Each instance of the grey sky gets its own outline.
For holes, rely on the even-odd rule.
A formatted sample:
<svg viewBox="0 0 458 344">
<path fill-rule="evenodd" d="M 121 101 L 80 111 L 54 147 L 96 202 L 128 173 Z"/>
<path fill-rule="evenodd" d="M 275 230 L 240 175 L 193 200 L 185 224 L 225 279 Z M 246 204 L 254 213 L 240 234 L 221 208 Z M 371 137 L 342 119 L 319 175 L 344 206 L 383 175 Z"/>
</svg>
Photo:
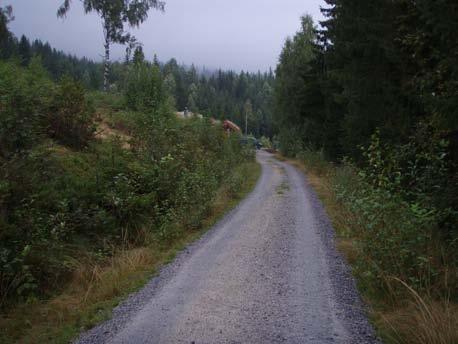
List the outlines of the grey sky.
<svg viewBox="0 0 458 344">
<path fill-rule="evenodd" d="M 322 0 L 166 0 L 166 10 L 164 14 L 151 10 L 148 20 L 137 30 L 131 31 L 143 43 L 146 56 L 151 59 L 155 52 L 161 61 L 165 61 L 173 57 L 182 63 L 215 68 L 255 71 L 259 70 L 263 71 L 275 66 L 285 38 L 294 34 L 299 28 L 301 15 L 309 13 L 317 20 L 321 20 L 319 6 L 325 4 Z M 9 27 L 18 36 L 24 34 L 30 38 L 39 38 L 57 48 L 76 55 L 100 60 L 102 52 L 102 32 L 100 20 L 96 15 L 85 15 L 78 0 L 74 0 L 74 6 L 65 20 L 56 18 L 56 10 L 63 0 L 0 0 L 0 4 L 12 4 L 16 20 Z M 113 59 L 121 59 L 124 53 L 124 48 L 118 46 L 113 49 Z"/>
</svg>

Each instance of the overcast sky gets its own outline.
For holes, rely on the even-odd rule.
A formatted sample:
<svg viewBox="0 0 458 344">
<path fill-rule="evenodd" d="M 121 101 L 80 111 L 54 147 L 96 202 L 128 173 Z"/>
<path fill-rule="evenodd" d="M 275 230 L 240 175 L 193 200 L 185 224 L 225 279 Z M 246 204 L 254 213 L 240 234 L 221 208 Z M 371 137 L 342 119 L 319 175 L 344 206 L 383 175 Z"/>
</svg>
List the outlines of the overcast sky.
<svg viewBox="0 0 458 344">
<path fill-rule="evenodd" d="M 146 56 L 151 59 L 155 52 L 160 60 L 165 62 L 173 57 L 181 63 L 217 68 L 251 71 L 265 71 L 276 66 L 278 57 L 286 37 L 294 34 L 299 28 L 301 15 L 309 13 L 317 20 L 322 20 L 319 9 L 324 4 L 323 0 L 166 0 L 166 13 L 151 11 L 148 20 L 137 30 L 132 30 L 135 36 L 143 43 Z M 56 10 L 63 0 L 0 0 L 0 4 L 12 4 L 15 17 L 9 28 L 18 36 L 23 34 L 32 39 L 38 38 L 44 41 L 49 41 L 51 45 L 66 52 L 99 60 L 103 51 L 103 39 L 100 19 L 95 14 L 85 15 L 79 0 L 73 0 L 73 6 L 66 19 L 57 19 Z M 124 48 L 118 46 L 113 48 L 113 59 L 121 59 L 124 54 Z"/>
</svg>

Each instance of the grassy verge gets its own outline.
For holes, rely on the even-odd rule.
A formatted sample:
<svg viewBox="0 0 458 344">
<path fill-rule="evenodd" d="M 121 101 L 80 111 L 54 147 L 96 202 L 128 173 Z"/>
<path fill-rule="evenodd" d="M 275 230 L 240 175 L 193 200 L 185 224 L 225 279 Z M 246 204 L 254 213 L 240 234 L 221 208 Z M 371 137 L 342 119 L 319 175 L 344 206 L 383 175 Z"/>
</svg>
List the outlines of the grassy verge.
<svg viewBox="0 0 458 344">
<path fill-rule="evenodd" d="M 303 159 L 287 159 L 280 155 L 276 155 L 278 159 L 288 162 L 303 171 L 308 176 L 308 181 L 317 193 L 324 205 L 336 231 L 336 243 L 339 249 L 345 256 L 352 267 L 359 289 L 370 309 L 370 317 L 375 327 L 385 343 L 402 344 L 449 344 L 458 343 L 458 306 L 452 285 L 445 285 L 433 293 L 427 292 L 419 293 L 402 280 L 393 276 L 386 276 L 392 281 L 379 281 L 380 285 L 385 284 L 396 284 L 404 289 L 404 293 L 386 291 L 382 293 L 377 293 L 369 286 L 374 283 L 373 277 L 361 270 L 359 266 L 369 263 L 369 259 L 360 248 L 366 239 L 360 235 L 361 227 L 361 214 L 350 211 L 339 199 L 336 193 L 336 185 L 342 185 L 348 181 L 342 177 L 342 167 L 337 167 L 325 161 L 318 153 L 308 152 Z M 450 270 L 448 279 L 453 282 L 453 275 L 456 271 Z"/>
<path fill-rule="evenodd" d="M 198 230 L 190 230 L 186 228 L 180 228 L 177 235 L 172 239 L 164 240 L 157 238 L 152 238 L 151 243 L 144 247 L 117 249 L 109 260 L 101 264 L 95 264 L 90 261 L 81 260 L 72 280 L 65 289 L 59 294 L 46 301 L 33 301 L 20 305 L 0 319 L 0 343 L 66 343 L 70 341 L 81 332 L 110 317 L 112 309 L 128 295 L 142 287 L 158 270 L 160 266 L 172 260 L 180 250 L 200 237 L 228 211 L 238 204 L 254 187 L 261 171 L 260 166 L 254 162 L 247 162 L 236 168 L 231 176 L 231 180 L 239 185 L 235 193 L 233 186 L 223 185 L 219 190 L 206 219 Z"/>
</svg>

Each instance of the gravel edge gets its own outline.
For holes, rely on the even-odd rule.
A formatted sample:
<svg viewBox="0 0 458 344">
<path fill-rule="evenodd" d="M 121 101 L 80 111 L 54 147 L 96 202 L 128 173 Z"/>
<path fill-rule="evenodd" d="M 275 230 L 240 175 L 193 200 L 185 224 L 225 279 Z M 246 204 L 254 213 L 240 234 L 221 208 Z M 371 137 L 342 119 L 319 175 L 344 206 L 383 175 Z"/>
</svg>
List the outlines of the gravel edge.
<svg viewBox="0 0 458 344">
<path fill-rule="evenodd" d="M 339 311 L 337 315 L 353 338 L 358 339 L 353 343 L 382 344 L 381 340 L 377 335 L 368 317 L 368 307 L 362 300 L 350 265 L 342 253 L 337 250 L 335 238 L 336 234 L 326 210 L 318 195 L 308 181 L 307 177 L 304 173 L 293 166 L 289 165 L 295 169 L 302 175 L 305 188 L 309 191 L 308 196 L 315 214 L 317 225 L 322 242 L 325 249 L 325 256 L 328 267 L 331 284 L 337 307 Z"/>
</svg>

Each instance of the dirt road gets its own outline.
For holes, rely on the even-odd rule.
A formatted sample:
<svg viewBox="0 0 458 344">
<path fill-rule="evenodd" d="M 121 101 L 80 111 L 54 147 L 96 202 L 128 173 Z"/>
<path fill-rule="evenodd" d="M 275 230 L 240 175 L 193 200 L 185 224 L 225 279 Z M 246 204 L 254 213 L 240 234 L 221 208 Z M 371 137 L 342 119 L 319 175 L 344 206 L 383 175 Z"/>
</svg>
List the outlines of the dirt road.
<svg viewBox="0 0 458 344">
<path fill-rule="evenodd" d="M 132 296 L 115 310 L 113 319 L 83 335 L 79 343 L 313 343 L 375 343 L 372 329 L 366 318 L 348 268 L 334 248 L 332 229 L 319 201 L 306 183 L 303 175 L 293 167 L 276 160 L 268 153 L 258 152 L 258 160 L 264 169 L 255 191 L 199 241 L 180 254 L 176 261 L 168 266 L 141 291 Z"/>
</svg>

